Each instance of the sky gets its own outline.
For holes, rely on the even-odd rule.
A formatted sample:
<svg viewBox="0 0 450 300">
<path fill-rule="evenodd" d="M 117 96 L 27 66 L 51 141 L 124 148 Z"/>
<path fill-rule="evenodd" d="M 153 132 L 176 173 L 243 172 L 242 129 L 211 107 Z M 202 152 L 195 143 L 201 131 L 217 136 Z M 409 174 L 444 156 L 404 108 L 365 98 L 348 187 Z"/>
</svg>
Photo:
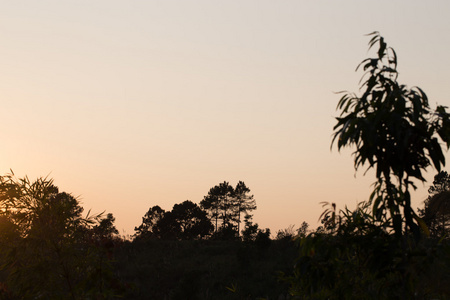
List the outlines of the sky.
<svg viewBox="0 0 450 300">
<path fill-rule="evenodd" d="M 250 188 L 258 206 L 253 219 L 262 228 L 270 228 L 272 232 L 307 221 L 314 229 L 323 209 L 319 202 L 335 202 L 339 208 L 354 208 L 358 202 L 367 200 L 375 178 L 373 172 L 354 171 L 351 150 L 330 149 L 339 91 L 358 92 L 361 73 L 354 70 L 361 60 L 374 54 L 367 49 L 368 33 L 378 30 L 398 56 L 399 82 L 411 86 L 419 86 L 427 93 L 431 106 L 442 105 L 449 106 L 450 50 L 450 1 L 356 1 L 266 1 L 195 1 L 173 0 L 156 1 L 78 0 L 25 0 L 0 2 L 0 176 L 13 170 L 17 177 L 51 177 L 60 189 L 78 197 L 86 211 L 113 213 L 120 233 L 131 236 L 150 207 L 158 205 L 167 210 L 187 199 L 199 203 L 212 187 L 224 181 L 235 186 L 240 179 Z M 436 171 L 429 167 L 426 177 L 428 181 L 412 194 L 413 207 L 421 207 Z"/>
</svg>

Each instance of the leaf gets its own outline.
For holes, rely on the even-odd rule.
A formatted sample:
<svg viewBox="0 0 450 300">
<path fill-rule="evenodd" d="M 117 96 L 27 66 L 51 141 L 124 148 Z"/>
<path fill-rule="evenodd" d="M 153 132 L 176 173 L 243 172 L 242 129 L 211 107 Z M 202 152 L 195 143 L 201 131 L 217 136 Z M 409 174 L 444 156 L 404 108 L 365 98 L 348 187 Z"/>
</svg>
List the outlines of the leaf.
<svg viewBox="0 0 450 300">
<path fill-rule="evenodd" d="M 380 36 L 379 37 L 379 32 L 377 31 L 375 31 L 373 32 L 365 35 L 367 36 L 374 35 L 372 39 L 370 40 L 368 44 L 369 46 L 369 51 L 378 40 Z"/>
<path fill-rule="evenodd" d="M 375 35 L 379 35 L 379 32 L 378 31 L 374 31 L 372 32 L 364 35 L 366 36 Z"/>
<path fill-rule="evenodd" d="M 420 227 L 427 237 L 431 236 L 430 235 L 430 232 L 425 222 L 413 211 L 413 217 L 416 221 Z"/>
<path fill-rule="evenodd" d="M 358 65 L 355 70 L 356 71 L 358 70 L 360 66 L 366 62 L 369 62 L 369 65 L 372 59 L 368 58 L 366 59 L 365 59 L 360 63 Z M 364 67 L 363 69 L 365 72 L 366 68 L 366 67 Z"/>
<path fill-rule="evenodd" d="M 237 292 L 237 284 L 234 283 L 233 282 L 231 287 L 227 287 L 225 288 L 232 292 L 235 293 Z"/>
<path fill-rule="evenodd" d="M 380 45 L 378 52 L 378 56 L 380 60 L 385 56 L 386 44 L 383 37 L 380 37 L 379 41 Z"/>
</svg>

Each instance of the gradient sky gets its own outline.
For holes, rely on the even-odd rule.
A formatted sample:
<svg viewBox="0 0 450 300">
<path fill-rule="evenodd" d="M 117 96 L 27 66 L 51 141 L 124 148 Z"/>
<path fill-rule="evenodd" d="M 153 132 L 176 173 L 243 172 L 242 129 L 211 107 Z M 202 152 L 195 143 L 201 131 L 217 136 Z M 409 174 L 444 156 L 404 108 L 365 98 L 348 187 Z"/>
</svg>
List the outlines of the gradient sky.
<svg viewBox="0 0 450 300">
<path fill-rule="evenodd" d="M 358 91 L 358 82 L 362 74 L 354 71 L 359 62 L 373 52 L 367 52 L 368 33 L 378 30 L 396 51 L 399 58 L 399 83 L 420 87 L 428 94 L 432 108 L 437 104 L 450 106 L 448 87 L 450 76 L 450 2 L 446 1 L 210 1 L 143 1 L 83 0 L 71 1 L 25 0 L 21 1 L 3 1 L 0 5 L 0 172 L 5 175 L 11 168 L 19 178 L 27 174 L 30 178 L 49 175 L 61 189 L 79 197 L 85 210 L 112 212 L 121 233 L 132 234 L 149 207 L 159 205 L 166 210 L 187 199 L 199 203 L 211 187 L 226 180 L 234 186 L 241 179 L 253 191 L 258 207 L 253 218 L 262 228 L 269 227 L 273 231 L 306 221 L 316 228 L 321 209 L 320 201 L 336 202 L 341 209 L 367 199 L 374 177 L 373 173 L 355 172 L 350 149 L 339 153 L 330 147 L 336 105 L 340 96 L 333 93 L 341 90 Z M 413 206 L 418 207 L 427 195 L 427 189 L 437 171 L 430 168 L 426 176 L 429 181 L 413 194 Z"/>
</svg>

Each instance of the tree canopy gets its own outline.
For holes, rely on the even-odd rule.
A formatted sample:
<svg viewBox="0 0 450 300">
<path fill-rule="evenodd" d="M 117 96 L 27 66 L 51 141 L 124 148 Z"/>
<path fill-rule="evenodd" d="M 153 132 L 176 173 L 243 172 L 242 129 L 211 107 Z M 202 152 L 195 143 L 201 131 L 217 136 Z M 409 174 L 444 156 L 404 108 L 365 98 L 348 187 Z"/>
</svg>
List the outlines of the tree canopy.
<svg viewBox="0 0 450 300">
<path fill-rule="evenodd" d="M 432 236 L 441 237 L 447 237 L 450 233 L 450 175 L 445 171 L 440 171 L 434 178 L 433 184 L 428 191 L 430 195 L 428 197 L 424 202 L 424 209 L 419 210 L 420 214 L 427 226 Z"/>
<path fill-rule="evenodd" d="M 155 237 L 157 236 L 155 231 L 156 225 L 159 221 L 164 216 L 165 212 L 160 206 L 156 205 L 156 206 L 151 207 L 146 213 L 142 219 L 142 222 L 140 226 L 134 228 L 136 232 L 135 236 L 142 237 Z"/>
<path fill-rule="evenodd" d="M 146 213 L 140 226 L 135 228 L 137 238 L 177 239 L 181 240 L 186 239 L 201 239 L 211 234 L 213 229 L 213 225 L 207 217 L 206 212 L 201 209 L 198 205 L 188 200 L 187 200 L 179 204 L 175 204 L 171 211 L 166 212 L 158 206 L 154 206 Z"/>
<path fill-rule="evenodd" d="M 208 193 L 200 203 L 200 205 L 208 214 L 211 220 L 215 225 L 215 232 L 216 234 L 222 231 L 234 232 L 236 236 L 239 235 L 241 219 L 242 214 L 246 215 L 256 209 L 256 203 L 253 195 L 250 195 L 250 190 L 242 180 L 238 182 L 234 189 L 227 181 L 223 182 L 211 188 Z"/>
<path fill-rule="evenodd" d="M 31 182 L 27 177 L 19 179 L 12 174 L 4 176 L 0 176 L 0 237 L 1 282 L 7 285 L 11 292 L 6 293 L 4 289 L 0 289 L 0 298 L 11 299 L 34 299 L 38 294 L 40 298 L 51 299 L 82 299 L 102 297 L 112 290 L 104 281 L 107 277 L 109 265 L 108 260 L 103 258 L 103 249 L 98 241 L 112 240 L 117 231 L 114 226 L 114 218 L 112 214 L 108 214 L 106 218 L 102 218 L 102 214 L 90 216 L 83 216 L 83 209 L 77 199 L 67 192 L 60 192 L 51 179 L 39 178 Z"/>
</svg>

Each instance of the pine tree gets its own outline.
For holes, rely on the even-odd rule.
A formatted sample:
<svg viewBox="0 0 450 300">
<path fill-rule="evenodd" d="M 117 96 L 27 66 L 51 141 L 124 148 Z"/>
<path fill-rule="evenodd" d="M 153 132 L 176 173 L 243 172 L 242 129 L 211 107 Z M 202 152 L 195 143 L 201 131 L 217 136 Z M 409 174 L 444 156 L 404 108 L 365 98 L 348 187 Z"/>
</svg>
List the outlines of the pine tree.
<svg viewBox="0 0 450 300">
<path fill-rule="evenodd" d="M 240 231 L 241 213 L 248 215 L 248 211 L 249 212 L 256 209 L 256 202 L 253 195 L 249 195 L 250 190 L 243 181 L 239 181 L 234 190 L 234 204 L 235 214 L 237 217 L 237 221 L 236 219 L 238 229 L 237 231 L 239 236 Z"/>
</svg>

